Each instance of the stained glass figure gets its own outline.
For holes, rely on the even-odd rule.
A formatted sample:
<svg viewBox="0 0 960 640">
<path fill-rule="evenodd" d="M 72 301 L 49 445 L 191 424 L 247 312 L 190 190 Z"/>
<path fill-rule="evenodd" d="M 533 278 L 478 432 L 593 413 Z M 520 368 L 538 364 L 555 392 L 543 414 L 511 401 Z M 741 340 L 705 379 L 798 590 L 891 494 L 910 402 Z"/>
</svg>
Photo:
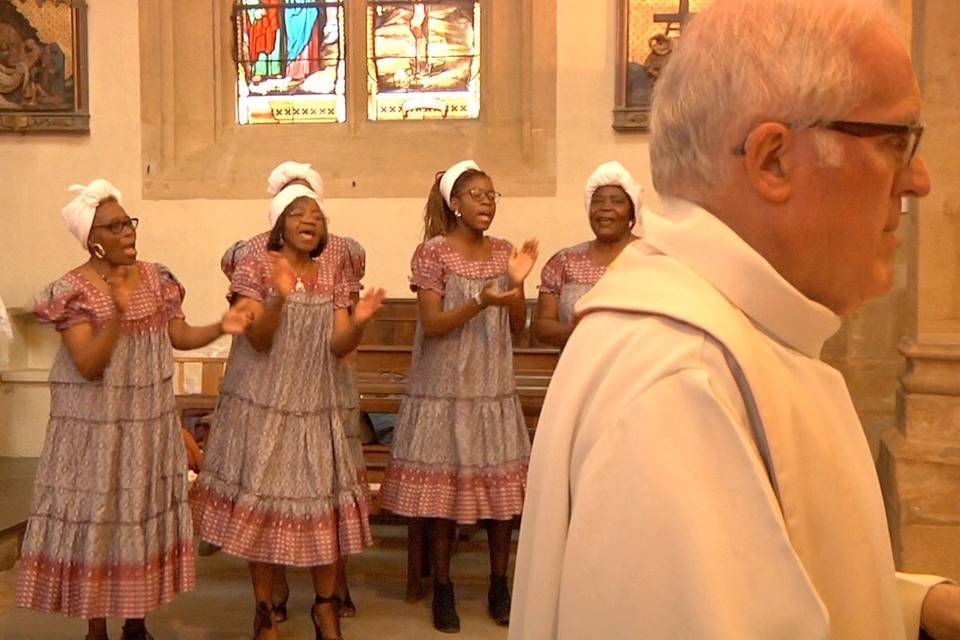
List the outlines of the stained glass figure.
<svg viewBox="0 0 960 640">
<path fill-rule="evenodd" d="M 368 118 L 374 120 L 478 118 L 480 109 L 480 2 L 473 0 L 452 0 L 444 2 L 398 2 L 391 0 L 369 0 L 367 9 L 368 43 Z"/>
<path fill-rule="evenodd" d="M 238 123 L 243 124 L 282 123 L 317 123 L 344 122 L 346 118 L 345 94 L 344 25 L 343 1 L 325 0 L 239 0 L 234 7 L 238 69 Z"/>
</svg>

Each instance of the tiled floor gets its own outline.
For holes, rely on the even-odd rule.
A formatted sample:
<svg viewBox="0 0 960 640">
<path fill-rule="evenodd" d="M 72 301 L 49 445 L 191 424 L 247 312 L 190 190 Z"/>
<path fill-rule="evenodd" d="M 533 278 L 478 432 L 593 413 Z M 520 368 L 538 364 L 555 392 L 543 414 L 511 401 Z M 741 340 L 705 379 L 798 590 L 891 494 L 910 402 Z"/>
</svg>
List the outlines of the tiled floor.
<svg viewBox="0 0 960 640">
<path fill-rule="evenodd" d="M 358 617 L 344 621 L 343 633 L 346 640 L 457 638 L 464 640 L 506 639 L 506 629 L 495 625 L 486 615 L 486 593 L 489 569 L 487 552 L 470 543 L 455 557 L 452 570 L 463 630 L 456 636 L 439 633 L 431 626 L 429 593 L 420 603 L 406 604 L 403 599 L 405 556 L 401 529 L 378 531 L 381 542 L 378 546 L 352 558 L 349 567 L 351 590 L 358 609 Z M 195 592 L 182 595 L 147 617 L 148 627 L 157 640 L 241 639 L 252 637 L 253 604 L 246 563 L 222 553 L 198 559 L 198 586 Z M 13 608 L 15 577 L 16 569 L 0 574 L 0 640 L 40 639 L 83 639 L 86 628 L 84 621 Z M 280 627 L 282 638 L 314 638 L 308 610 L 313 599 L 309 574 L 304 570 L 290 570 L 289 577 L 292 593 L 289 605 L 290 619 Z M 111 638 L 118 639 L 121 620 L 110 620 Z"/>
</svg>

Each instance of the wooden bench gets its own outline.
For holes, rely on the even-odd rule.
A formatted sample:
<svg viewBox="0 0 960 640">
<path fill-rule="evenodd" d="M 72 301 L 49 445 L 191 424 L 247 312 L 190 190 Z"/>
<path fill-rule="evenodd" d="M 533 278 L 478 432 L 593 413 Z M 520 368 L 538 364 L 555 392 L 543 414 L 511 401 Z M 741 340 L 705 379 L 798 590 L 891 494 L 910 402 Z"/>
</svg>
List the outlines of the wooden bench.
<svg viewBox="0 0 960 640">
<path fill-rule="evenodd" d="M 367 414 L 397 414 L 411 362 L 416 322 L 416 300 L 387 299 L 384 307 L 366 329 L 363 340 L 355 355 L 360 411 Z M 379 491 L 390 456 L 389 447 L 375 442 L 363 443 L 364 460 L 372 496 L 371 515 L 378 522 L 405 522 L 408 526 L 408 570 L 406 596 L 409 601 L 419 600 L 423 594 L 421 579 L 429 573 L 427 535 L 419 519 L 405 519 L 380 510 Z M 517 389 L 528 430 L 532 438 L 537 425 L 544 397 L 559 355 L 557 349 L 536 344 L 527 330 L 515 336 L 513 358 Z M 176 358 L 177 407 L 183 416 L 213 411 L 226 364 L 225 358 L 185 357 Z"/>
</svg>

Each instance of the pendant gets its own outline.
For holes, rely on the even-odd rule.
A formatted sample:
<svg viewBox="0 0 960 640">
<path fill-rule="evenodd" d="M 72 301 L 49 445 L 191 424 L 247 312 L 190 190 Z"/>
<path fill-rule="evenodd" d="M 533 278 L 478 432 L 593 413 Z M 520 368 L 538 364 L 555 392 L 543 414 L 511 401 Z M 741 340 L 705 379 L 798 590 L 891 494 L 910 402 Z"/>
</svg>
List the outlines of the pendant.
<svg viewBox="0 0 960 640">
<path fill-rule="evenodd" d="M 294 287 L 294 291 L 297 292 L 301 292 L 305 291 L 305 286 L 303 282 L 299 276 L 296 277 L 296 282 Z"/>
</svg>

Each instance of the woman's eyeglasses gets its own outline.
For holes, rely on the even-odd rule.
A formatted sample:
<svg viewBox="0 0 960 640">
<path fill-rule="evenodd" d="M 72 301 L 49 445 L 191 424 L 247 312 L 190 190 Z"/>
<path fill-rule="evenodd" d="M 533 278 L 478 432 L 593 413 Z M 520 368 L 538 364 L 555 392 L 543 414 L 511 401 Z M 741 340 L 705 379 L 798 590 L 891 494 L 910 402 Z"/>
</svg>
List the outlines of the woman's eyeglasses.
<svg viewBox="0 0 960 640">
<path fill-rule="evenodd" d="M 474 201 L 482 201 L 485 199 L 491 202 L 495 203 L 501 198 L 501 193 L 492 190 L 486 191 L 476 188 L 472 188 L 467 191 L 467 193 Z"/>
<path fill-rule="evenodd" d="M 121 235 L 127 227 L 134 231 L 138 227 L 139 219 L 137 218 L 125 218 L 127 219 L 117 220 L 107 224 L 94 225 L 90 228 L 105 228 L 115 235 Z"/>
</svg>

